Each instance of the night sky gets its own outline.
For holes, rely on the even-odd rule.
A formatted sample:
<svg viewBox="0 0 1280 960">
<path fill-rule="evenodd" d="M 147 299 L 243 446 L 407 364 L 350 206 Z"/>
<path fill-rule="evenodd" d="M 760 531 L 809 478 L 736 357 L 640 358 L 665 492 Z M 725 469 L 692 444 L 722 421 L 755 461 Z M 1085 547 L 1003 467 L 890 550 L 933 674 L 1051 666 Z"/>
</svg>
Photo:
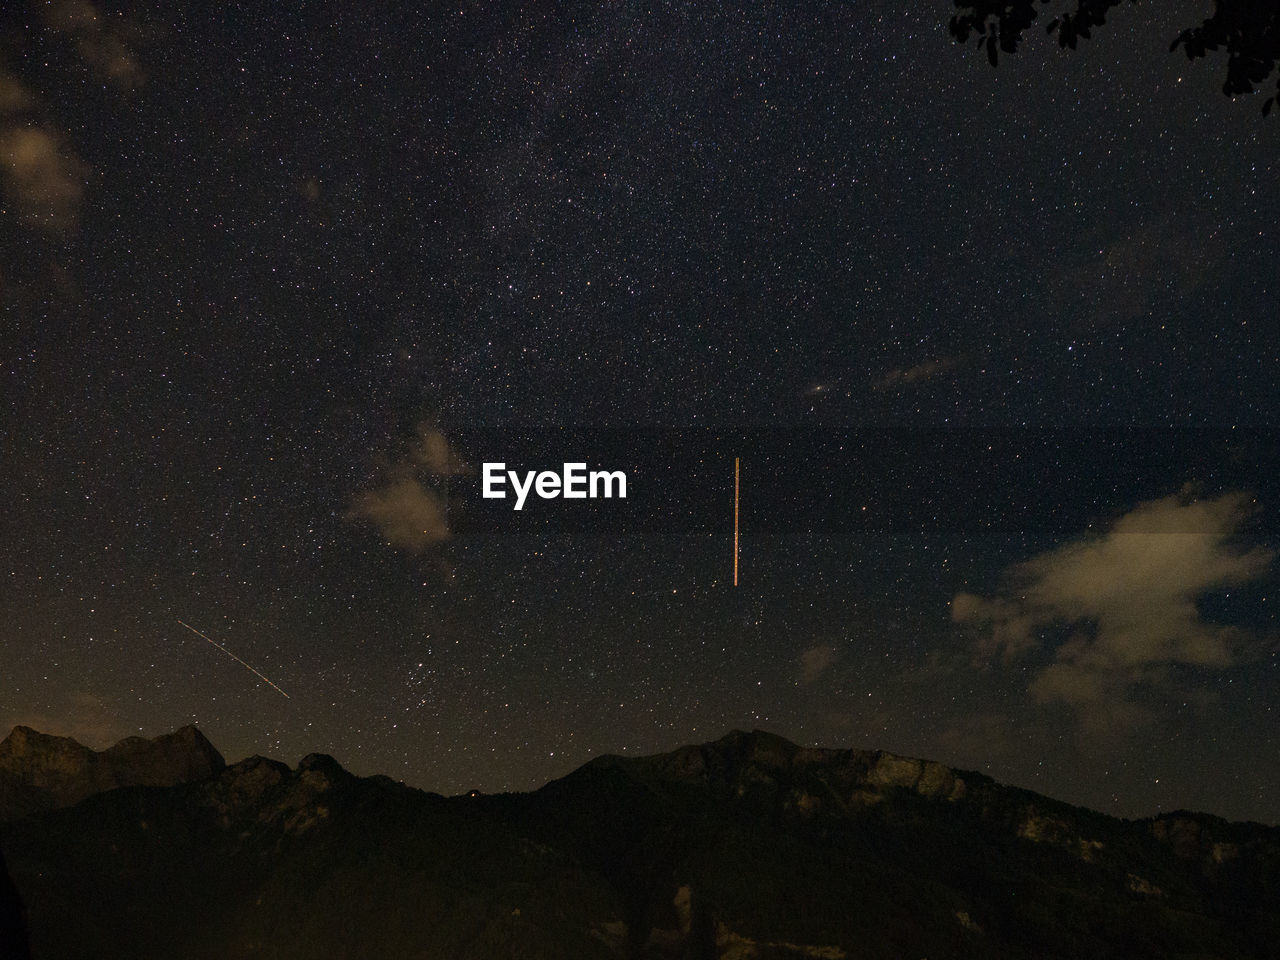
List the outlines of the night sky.
<svg viewBox="0 0 1280 960">
<path fill-rule="evenodd" d="M 1035 37 L 997 68 L 947 35 L 950 4 L 387 4 L 375 15 L 354 4 L 239 5 L 211 16 L 202 5 L 61 0 L 8 6 L 0 18 L 0 491 L 0 728 L 22 722 L 98 746 L 195 722 L 228 758 L 331 753 L 350 769 L 445 793 L 531 789 L 603 753 L 649 753 L 759 727 L 804 743 L 921 755 L 1125 817 L 1185 807 L 1280 822 L 1280 636 L 1275 625 L 1280 514 L 1276 373 L 1280 354 L 1280 130 L 1255 99 L 1221 95 L 1222 62 L 1168 54 L 1171 37 L 1204 14 L 1195 3 L 1128 9 L 1074 53 Z M 524 472 L 575 461 L 628 474 L 627 500 L 483 500 L 479 465 L 494 460 Z M 741 458 L 740 586 L 733 587 L 733 458 Z M 270 678 L 275 690 L 183 622 Z"/>
</svg>

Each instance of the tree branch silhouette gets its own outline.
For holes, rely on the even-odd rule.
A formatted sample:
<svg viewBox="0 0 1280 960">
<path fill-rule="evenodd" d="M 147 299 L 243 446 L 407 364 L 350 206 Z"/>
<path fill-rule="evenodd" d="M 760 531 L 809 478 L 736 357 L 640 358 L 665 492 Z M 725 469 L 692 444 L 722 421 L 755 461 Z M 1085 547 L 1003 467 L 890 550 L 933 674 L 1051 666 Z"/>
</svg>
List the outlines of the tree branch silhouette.
<svg viewBox="0 0 1280 960">
<path fill-rule="evenodd" d="M 1227 63 L 1223 92 L 1228 98 L 1251 92 L 1270 78 L 1280 57 L 1280 3 L 1275 0 L 1215 0 L 1212 14 L 1200 24 L 1180 30 L 1170 45 L 1171 52 L 1181 48 L 1190 60 L 1207 57 L 1210 52 L 1226 51 Z M 950 19 L 950 34 L 962 45 L 975 36 L 978 49 L 983 50 L 992 66 L 997 66 L 1001 54 L 1015 54 L 1025 34 L 1043 13 L 1051 13 L 1045 32 L 1056 37 L 1060 47 L 1075 49 L 1080 40 L 1090 40 L 1095 29 L 1106 25 L 1108 13 L 1123 3 L 1135 3 L 1139 0 L 1075 0 L 1074 5 L 1053 0 L 956 0 L 957 11 Z M 1280 74 L 1277 74 L 1276 92 L 1263 103 L 1262 115 L 1270 114 L 1280 96 Z"/>
</svg>

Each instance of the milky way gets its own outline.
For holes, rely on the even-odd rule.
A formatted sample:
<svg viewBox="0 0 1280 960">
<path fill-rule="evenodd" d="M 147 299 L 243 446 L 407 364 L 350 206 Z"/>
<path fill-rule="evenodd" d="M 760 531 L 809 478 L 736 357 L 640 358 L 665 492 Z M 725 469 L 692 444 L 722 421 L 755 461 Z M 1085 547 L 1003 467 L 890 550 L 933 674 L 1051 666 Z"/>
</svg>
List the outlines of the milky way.
<svg viewBox="0 0 1280 960">
<path fill-rule="evenodd" d="M 944 6 L 560 4 L 519 8 L 311 5 L 304 12 L 105 5 L 74 30 L 32 3 L 0 14 L 3 300 L 0 717 L 100 745 L 195 722 L 228 756 L 330 753 L 359 773 L 385 773 L 440 792 L 532 788 L 603 752 L 655 751 L 759 726 L 808 744 L 879 748 L 936 759 L 1127 816 L 1181 807 L 1280 820 L 1277 730 L 1275 361 L 1280 357 L 1275 128 L 1252 101 L 1223 98 L 1216 64 L 1166 54 L 1173 25 L 1127 7 L 1078 52 L 1032 43 L 997 68 L 948 38 Z M 479 495 L 481 463 L 556 470 L 571 460 L 628 473 L 627 500 L 531 501 L 519 513 Z M 181 616 L 293 690 L 287 701 L 222 658 L 194 658 L 171 638 Z M 1208 511 L 1217 525 L 1167 531 L 1169 549 L 1128 550 L 1125 526 L 1155 515 L 1186 523 Z M 1159 637 L 1133 627 L 1123 610 L 1157 610 L 1162 599 L 1179 606 Z M 742 458 L 739 588 L 728 480 Z M 1151 575 L 1089 579 L 1139 556 Z"/>
</svg>

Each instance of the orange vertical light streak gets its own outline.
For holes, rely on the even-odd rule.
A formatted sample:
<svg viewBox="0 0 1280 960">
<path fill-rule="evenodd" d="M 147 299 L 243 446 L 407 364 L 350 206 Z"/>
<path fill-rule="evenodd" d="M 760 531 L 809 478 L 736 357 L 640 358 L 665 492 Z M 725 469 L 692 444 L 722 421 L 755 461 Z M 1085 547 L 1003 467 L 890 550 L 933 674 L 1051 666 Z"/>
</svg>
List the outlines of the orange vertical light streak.
<svg viewBox="0 0 1280 960">
<path fill-rule="evenodd" d="M 735 489 L 734 512 L 734 586 L 738 587 L 739 547 L 739 492 L 740 458 L 735 457 Z"/>
</svg>

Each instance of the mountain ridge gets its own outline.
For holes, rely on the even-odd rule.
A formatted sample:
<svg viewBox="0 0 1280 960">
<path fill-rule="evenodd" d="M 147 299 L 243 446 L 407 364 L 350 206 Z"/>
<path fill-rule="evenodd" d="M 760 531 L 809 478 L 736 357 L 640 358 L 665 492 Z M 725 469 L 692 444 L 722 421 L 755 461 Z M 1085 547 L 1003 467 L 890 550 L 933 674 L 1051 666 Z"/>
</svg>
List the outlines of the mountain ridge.
<svg viewBox="0 0 1280 960">
<path fill-rule="evenodd" d="M 95 794 L 116 788 L 138 785 L 167 786 L 211 776 L 226 766 L 223 757 L 193 724 L 151 739 L 130 736 L 99 752 L 69 737 L 46 734 L 24 725 L 16 725 L 0 744 L 0 820 L 73 805 Z"/>
<path fill-rule="evenodd" d="M 73 806 L 37 810 L 0 825 L 0 840 L 18 891 L 29 907 L 34 956 L 78 957 L 107 930 L 105 957 L 249 957 L 266 948 L 285 959 L 378 955 L 435 958 L 559 957 L 606 958 L 969 957 L 1017 960 L 1078 957 L 1276 957 L 1280 936 L 1280 830 L 1185 811 L 1129 822 L 1001 784 L 984 775 L 882 751 L 803 747 L 759 729 L 644 757 L 603 755 L 533 792 L 443 797 L 382 777 L 357 777 L 328 755 L 310 754 L 294 766 L 255 756 L 176 783 L 134 783 L 91 795 Z M 197 935 L 184 920 L 195 909 L 210 913 L 212 926 Z M 23 736 L 56 752 L 70 748 Z"/>
</svg>

